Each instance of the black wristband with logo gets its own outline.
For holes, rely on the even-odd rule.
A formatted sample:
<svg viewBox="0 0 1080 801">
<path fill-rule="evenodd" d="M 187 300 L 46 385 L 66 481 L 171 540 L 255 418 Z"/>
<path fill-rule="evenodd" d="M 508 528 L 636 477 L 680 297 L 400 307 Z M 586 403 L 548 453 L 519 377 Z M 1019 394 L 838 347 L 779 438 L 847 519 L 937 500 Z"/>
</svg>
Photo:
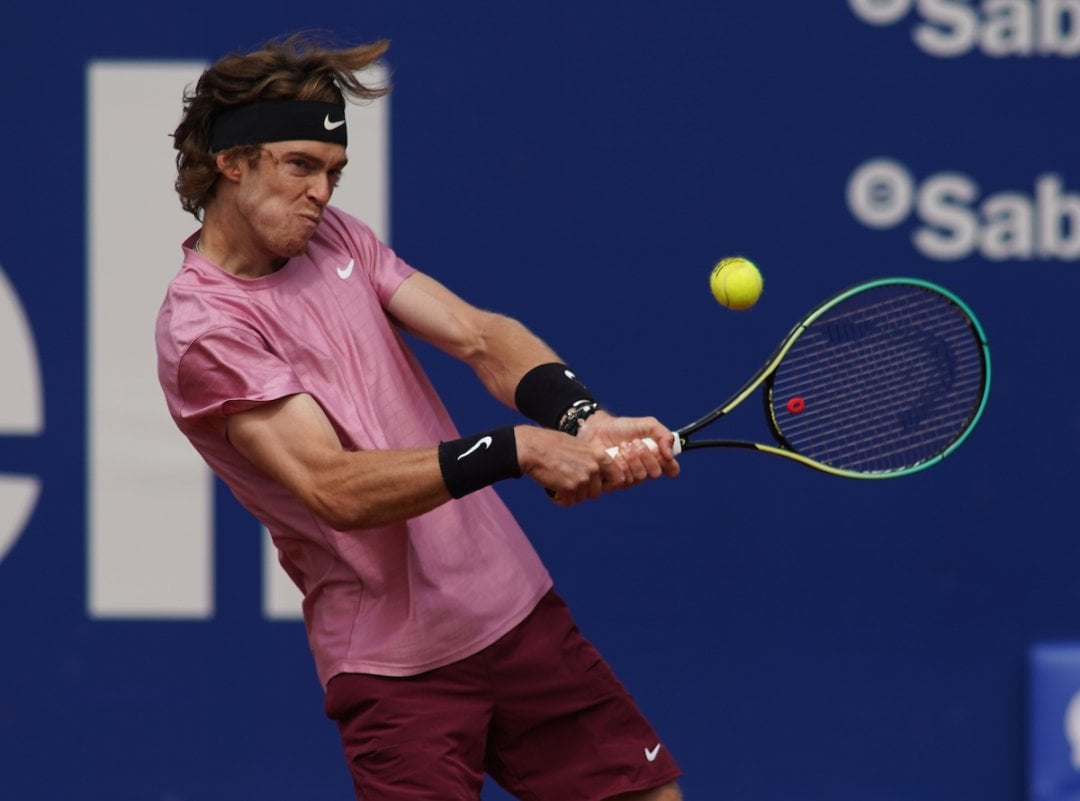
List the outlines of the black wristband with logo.
<svg viewBox="0 0 1080 801">
<path fill-rule="evenodd" d="M 445 485 L 453 498 L 460 498 L 470 493 L 504 479 L 521 477 L 522 473 L 518 460 L 515 431 L 513 425 L 500 428 L 452 441 L 440 443 L 438 450 L 439 463 Z"/>
<path fill-rule="evenodd" d="M 546 363 L 533 368 L 521 379 L 515 390 L 515 405 L 522 414 L 550 429 L 557 429 L 568 410 L 583 402 L 595 403 L 587 388 L 564 363 Z"/>
</svg>

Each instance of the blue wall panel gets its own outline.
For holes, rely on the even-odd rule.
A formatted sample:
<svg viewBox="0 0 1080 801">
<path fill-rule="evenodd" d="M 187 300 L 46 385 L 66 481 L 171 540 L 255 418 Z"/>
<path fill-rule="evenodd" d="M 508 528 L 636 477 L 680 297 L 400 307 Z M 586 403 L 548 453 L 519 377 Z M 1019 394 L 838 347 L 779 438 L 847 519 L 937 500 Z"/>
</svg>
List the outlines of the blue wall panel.
<svg viewBox="0 0 1080 801">
<path fill-rule="evenodd" d="M 1080 638 L 1080 561 L 1072 503 L 1080 438 L 1076 293 L 1080 285 L 1080 190 L 1074 102 L 1080 10 L 1055 0 L 724 3 L 328 3 L 309 11 L 296 3 L 227 1 L 164 11 L 145 3 L 9 4 L 0 10 L 5 98 L 0 137 L 5 182 L 0 198 L 0 265 L 29 324 L 40 368 L 44 424 L 38 432 L 0 430 L 0 476 L 36 476 L 41 494 L 0 560 L 0 799 L 135 801 L 349 799 L 350 787 L 298 622 L 267 621 L 260 611 L 259 530 L 224 492 L 216 492 L 214 612 L 204 620 L 100 619 L 88 611 L 88 356 L 88 306 L 87 66 L 96 61 L 205 61 L 299 27 L 330 27 L 349 40 L 390 37 L 392 244 L 404 258 L 476 302 L 520 317 L 552 343 L 611 407 L 683 425 L 744 380 L 803 312 L 838 289 L 866 278 L 906 274 L 944 284 L 970 303 L 988 330 L 996 376 L 986 416 L 969 441 L 945 464 L 902 481 L 865 484 L 834 479 L 754 454 L 687 454 L 681 477 L 563 511 L 523 481 L 501 487 L 590 635 L 615 666 L 684 765 L 686 797 L 770 801 L 1015 801 L 1026 794 L 1025 656 L 1032 642 Z M 463 431 L 515 419 L 434 350 L 419 350 Z M 742 315 L 720 309 L 706 291 L 715 259 L 740 252 L 757 260 L 767 279 L 762 302 Z M 852 208 L 848 184 L 863 166 L 885 159 L 899 166 Z M 160 148 L 168 160 L 172 122 L 163 121 Z M 873 213 L 893 214 L 888 228 L 864 224 Z M 754 426 L 756 409 L 744 409 L 731 422 Z"/>
</svg>

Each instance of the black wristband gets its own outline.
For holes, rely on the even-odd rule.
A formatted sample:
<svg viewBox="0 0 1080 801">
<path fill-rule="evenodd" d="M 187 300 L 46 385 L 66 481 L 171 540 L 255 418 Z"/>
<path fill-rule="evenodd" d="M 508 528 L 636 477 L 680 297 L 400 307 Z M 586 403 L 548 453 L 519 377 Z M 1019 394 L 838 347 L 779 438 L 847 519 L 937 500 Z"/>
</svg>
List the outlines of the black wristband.
<svg viewBox="0 0 1080 801">
<path fill-rule="evenodd" d="M 547 363 L 532 369 L 521 379 L 515 391 L 515 404 L 521 413 L 547 428 L 556 429 L 568 409 L 581 401 L 596 402 L 588 390 L 565 364 L 557 363 Z"/>
<path fill-rule="evenodd" d="M 522 474 L 517 455 L 516 436 L 512 425 L 486 432 L 439 444 L 438 453 L 440 467 L 445 484 L 453 498 L 459 498 L 505 478 L 519 478 Z"/>
</svg>

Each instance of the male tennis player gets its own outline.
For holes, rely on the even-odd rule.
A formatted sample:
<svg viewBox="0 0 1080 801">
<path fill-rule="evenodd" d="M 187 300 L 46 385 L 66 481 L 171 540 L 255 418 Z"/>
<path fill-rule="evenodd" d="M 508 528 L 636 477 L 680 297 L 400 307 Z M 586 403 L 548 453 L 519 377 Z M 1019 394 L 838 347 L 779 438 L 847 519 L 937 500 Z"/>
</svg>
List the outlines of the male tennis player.
<svg viewBox="0 0 1080 801">
<path fill-rule="evenodd" d="M 477 799 L 485 771 L 517 797 L 537 800 L 678 799 L 677 766 L 607 665 L 578 632 L 533 548 L 490 485 L 526 474 L 566 506 L 643 480 L 677 475 L 672 433 L 653 418 L 619 418 L 604 412 L 553 351 L 516 321 L 472 307 L 436 281 L 405 264 L 361 222 L 328 204 L 346 162 L 345 98 L 375 98 L 386 90 L 365 86 L 353 75 L 385 53 L 387 43 L 335 49 L 299 35 L 249 54 L 226 56 L 205 72 L 185 101 L 185 114 L 175 133 L 179 196 L 202 225 L 183 245 L 183 267 L 170 286 L 156 325 L 160 380 L 175 422 L 220 477 L 271 532 L 283 566 L 302 591 L 305 622 L 329 717 L 337 721 L 358 799 Z M 496 398 L 537 422 L 461 436 L 398 330 L 408 331 L 467 363 Z M 640 441 L 646 436 L 660 444 L 655 452 Z"/>
</svg>

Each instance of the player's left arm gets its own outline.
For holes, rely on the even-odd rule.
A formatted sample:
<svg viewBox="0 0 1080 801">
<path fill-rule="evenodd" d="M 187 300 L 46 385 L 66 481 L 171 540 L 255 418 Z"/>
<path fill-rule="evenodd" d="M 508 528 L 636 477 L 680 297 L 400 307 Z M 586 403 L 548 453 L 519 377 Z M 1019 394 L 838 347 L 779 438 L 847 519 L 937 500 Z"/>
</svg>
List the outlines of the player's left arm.
<svg viewBox="0 0 1080 801">
<path fill-rule="evenodd" d="M 391 298 L 387 310 L 405 330 L 471 366 L 489 392 L 499 401 L 515 409 L 514 394 L 518 383 L 525 374 L 536 365 L 560 360 L 554 351 L 520 322 L 504 315 L 480 309 L 468 303 L 430 276 L 417 272 L 405 280 Z"/>
<path fill-rule="evenodd" d="M 404 281 L 390 300 L 387 310 L 405 330 L 470 365 L 489 392 L 507 407 L 515 408 L 515 390 L 525 374 L 539 365 L 562 361 L 556 352 L 522 323 L 510 317 L 478 308 L 468 303 L 430 276 L 417 272 Z M 589 418 L 579 431 L 579 436 L 607 447 L 620 447 L 619 457 L 614 461 L 619 471 L 607 477 L 608 486 L 616 486 L 649 477 L 678 475 L 678 465 L 672 452 L 673 434 L 653 417 L 617 417 L 601 411 Z M 654 453 L 639 441 L 648 436 L 659 444 L 660 451 Z"/>
</svg>

